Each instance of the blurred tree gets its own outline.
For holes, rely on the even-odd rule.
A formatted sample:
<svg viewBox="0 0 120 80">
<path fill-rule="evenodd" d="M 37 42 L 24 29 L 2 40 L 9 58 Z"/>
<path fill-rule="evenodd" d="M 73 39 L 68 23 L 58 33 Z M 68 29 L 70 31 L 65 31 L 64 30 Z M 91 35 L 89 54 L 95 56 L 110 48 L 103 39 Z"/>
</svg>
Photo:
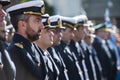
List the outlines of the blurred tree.
<svg viewBox="0 0 120 80">
<path fill-rule="evenodd" d="M 47 0 L 44 0 L 45 6 L 45 13 L 48 13 L 50 15 L 54 15 L 55 14 L 54 7 L 49 5 L 46 1 Z M 31 0 L 16 0 L 12 2 L 15 4 L 20 3 L 26 2 Z M 16 1 L 17 1 L 17 2 L 16 3 Z"/>
<path fill-rule="evenodd" d="M 26 2 L 31 0 L 20 0 L 20 3 Z"/>
<path fill-rule="evenodd" d="M 44 0 L 45 6 L 45 13 L 48 13 L 50 15 L 54 15 L 55 14 L 54 7 L 49 5 L 46 1 L 47 0 Z"/>
</svg>

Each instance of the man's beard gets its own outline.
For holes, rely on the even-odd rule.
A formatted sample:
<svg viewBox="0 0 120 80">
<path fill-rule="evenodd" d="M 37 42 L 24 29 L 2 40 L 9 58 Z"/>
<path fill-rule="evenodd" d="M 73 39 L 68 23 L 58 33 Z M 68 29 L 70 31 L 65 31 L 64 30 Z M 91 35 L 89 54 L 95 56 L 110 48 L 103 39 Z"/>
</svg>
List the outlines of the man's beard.
<svg viewBox="0 0 120 80">
<path fill-rule="evenodd" d="M 39 39 L 39 34 L 35 34 L 33 35 L 27 34 L 29 40 L 32 42 Z"/>
<path fill-rule="evenodd" d="M 36 33 L 32 28 L 31 31 L 27 32 L 29 31 L 26 31 L 27 36 L 30 41 L 32 42 L 38 40 L 40 35 L 38 34 L 42 31 L 40 30 L 39 29 Z"/>
<path fill-rule="evenodd" d="M 38 31 L 34 31 L 31 27 L 30 25 L 29 25 L 26 30 L 26 34 L 27 36 L 29 41 L 31 42 L 35 41 L 39 39 L 40 34 L 39 33 L 41 32 L 40 28 Z"/>
</svg>

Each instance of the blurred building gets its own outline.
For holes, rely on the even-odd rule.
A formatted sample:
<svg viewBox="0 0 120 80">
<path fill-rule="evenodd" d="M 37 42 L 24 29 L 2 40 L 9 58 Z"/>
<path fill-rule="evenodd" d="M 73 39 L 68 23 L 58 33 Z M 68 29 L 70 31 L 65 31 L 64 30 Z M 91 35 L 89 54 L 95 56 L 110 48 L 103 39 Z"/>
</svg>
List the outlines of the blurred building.
<svg viewBox="0 0 120 80">
<path fill-rule="evenodd" d="M 83 2 L 85 11 L 86 11 L 88 16 L 90 17 L 88 18 L 100 18 L 104 17 L 105 10 L 108 6 L 110 10 L 110 16 L 113 17 L 120 17 L 119 11 L 120 9 L 120 0 L 84 0 Z"/>
<path fill-rule="evenodd" d="M 119 15 L 120 7 L 120 0 L 83 0 L 83 4 L 85 5 L 83 5 L 86 12 L 89 18 L 90 19 L 94 19 L 99 21 L 103 21 L 104 20 L 104 16 L 106 8 L 108 8 L 110 12 L 109 15 L 110 13 L 110 17 L 113 23 L 117 25 L 119 28 L 120 26 L 120 13 Z M 115 21 L 116 19 L 116 23 Z"/>
<path fill-rule="evenodd" d="M 48 6 L 46 5 L 54 7 L 53 8 L 55 10 L 52 10 L 52 8 L 49 8 L 46 9 L 49 14 L 57 14 L 65 16 L 74 16 L 82 14 L 86 14 L 87 15 L 89 19 L 97 21 L 97 23 L 103 22 L 104 20 L 104 16 L 106 8 L 109 8 L 110 13 L 110 17 L 114 24 L 118 26 L 120 29 L 120 12 L 119 14 L 120 8 L 120 0 L 43 0 L 45 1 L 49 4 L 45 5 Z M 11 0 L 12 2 L 12 4 L 10 6 L 14 4 L 16 4 L 20 2 L 26 1 L 30 1 L 28 0 Z M 49 11 L 54 11 L 53 13 Z"/>
<path fill-rule="evenodd" d="M 56 14 L 59 14 L 65 16 L 74 16 L 82 14 L 87 14 L 88 18 L 94 20 L 96 20 L 98 24 L 99 23 L 104 21 L 104 16 L 106 8 L 109 8 L 110 12 L 110 17 L 114 23 L 115 25 L 117 21 L 117 26 L 120 27 L 120 16 L 119 12 L 120 8 L 120 0 L 46 0 L 47 2 L 55 8 Z"/>
<path fill-rule="evenodd" d="M 86 14 L 86 13 L 82 7 L 82 3 L 81 0 L 46 0 L 49 4 L 53 6 L 55 10 L 55 13 L 58 14 L 65 16 L 75 16 L 81 14 Z"/>
</svg>

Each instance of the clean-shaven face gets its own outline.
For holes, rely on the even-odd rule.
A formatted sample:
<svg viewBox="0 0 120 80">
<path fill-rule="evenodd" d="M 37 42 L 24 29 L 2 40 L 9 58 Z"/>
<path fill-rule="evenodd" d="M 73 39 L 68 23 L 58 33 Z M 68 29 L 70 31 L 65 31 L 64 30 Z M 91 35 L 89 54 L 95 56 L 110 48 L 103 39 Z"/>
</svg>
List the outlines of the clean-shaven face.
<svg viewBox="0 0 120 80">
<path fill-rule="evenodd" d="M 62 39 L 65 43 L 69 43 L 73 37 L 74 36 L 73 31 L 74 30 L 70 28 L 66 28 L 66 30 L 64 31 L 62 31 L 63 36 Z"/>
<path fill-rule="evenodd" d="M 41 32 L 41 36 L 39 40 L 40 40 L 42 45 L 46 46 L 46 48 L 52 46 L 53 44 L 53 39 L 54 33 L 50 30 L 52 29 L 46 28 L 44 29 L 42 29 Z"/>
<path fill-rule="evenodd" d="M 55 29 L 51 29 L 54 34 L 53 39 L 53 46 L 59 45 L 62 38 L 62 31 L 61 33 L 62 29 L 58 28 L 53 28 Z"/>
</svg>

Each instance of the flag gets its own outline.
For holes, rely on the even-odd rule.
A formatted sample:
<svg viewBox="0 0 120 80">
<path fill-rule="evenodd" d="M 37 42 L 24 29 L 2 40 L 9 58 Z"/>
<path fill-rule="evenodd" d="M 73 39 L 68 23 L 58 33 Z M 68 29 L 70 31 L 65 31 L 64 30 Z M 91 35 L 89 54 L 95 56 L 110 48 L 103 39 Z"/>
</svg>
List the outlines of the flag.
<svg viewBox="0 0 120 80">
<path fill-rule="evenodd" d="M 104 16 L 105 16 L 105 22 L 106 26 L 112 29 L 112 24 L 110 18 L 110 12 L 108 8 L 106 8 Z"/>
</svg>

